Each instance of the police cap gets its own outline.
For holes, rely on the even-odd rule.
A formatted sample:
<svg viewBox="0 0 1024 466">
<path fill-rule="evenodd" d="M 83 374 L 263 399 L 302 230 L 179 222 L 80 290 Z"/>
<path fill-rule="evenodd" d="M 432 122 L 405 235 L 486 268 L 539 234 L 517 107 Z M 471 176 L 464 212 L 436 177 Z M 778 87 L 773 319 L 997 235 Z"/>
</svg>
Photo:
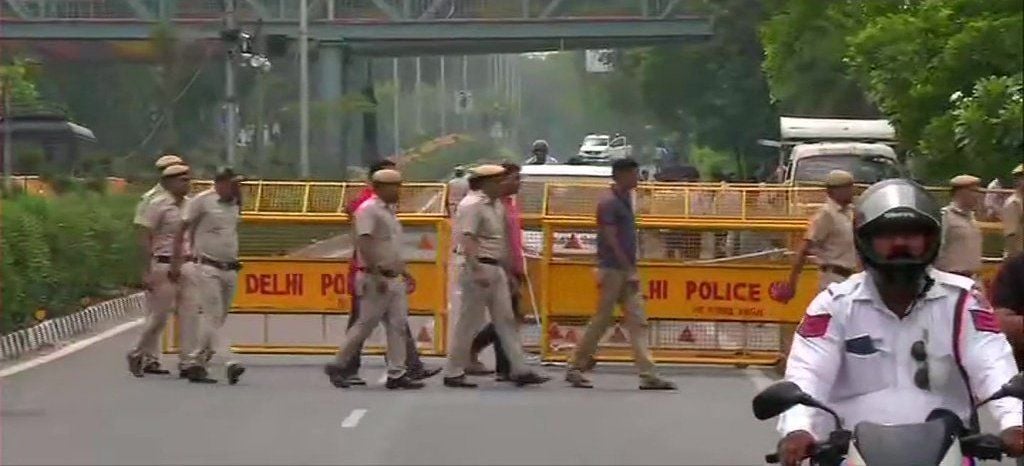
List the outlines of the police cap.
<svg viewBox="0 0 1024 466">
<path fill-rule="evenodd" d="M 186 165 L 179 164 L 166 167 L 162 172 L 162 177 L 173 177 L 183 175 L 189 173 L 190 168 Z"/>
<path fill-rule="evenodd" d="M 155 166 L 158 170 L 162 170 L 170 166 L 184 164 L 183 159 L 176 155 L 164 155 L 155 161 Z"/>
<path fill-rule="evenodd" d="M 843 187 L 852 185 L 854 182 L 853 176 L 848 172 L 841 170 L 833 170 L 826 176 L 825 183 L 826 187 Z"/>
</svg>

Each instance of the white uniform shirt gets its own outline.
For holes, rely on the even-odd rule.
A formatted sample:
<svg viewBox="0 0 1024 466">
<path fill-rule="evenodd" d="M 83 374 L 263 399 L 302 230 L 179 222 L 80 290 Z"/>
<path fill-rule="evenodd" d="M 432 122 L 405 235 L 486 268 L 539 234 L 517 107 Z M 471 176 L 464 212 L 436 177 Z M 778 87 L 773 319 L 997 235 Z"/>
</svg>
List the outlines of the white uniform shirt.
<svg viewBox="0 0 1024 466">
<path fill-rule="evenodd" d="M 794 382 L 810 395 L 836 410 L 848 430 L 865 421 L 884 424 L 922 423 L 931 411 L 940 407 L 956 412 L 969 426 L 971 400 L 954 355 L 954 317 L 961 311 L 963 320 L 959 340 L 961 359 L 974 396 L 979 400 L 989 397 L 1018 372 L 1008 340 L 998 329 L 998 323 L 990 305 L 972 290 L 974 283 L 971 279 L 931 269 L 929 273 L 935 282 L 902 321 L 885 307 L 870 276 L 863 272 L 854 275 L 844 282 L 832 284 L 812 301 L 794 339 L 788 361 L 785 379 Z M 799 430 L 808 431 L 822 441 L 834 427 L 831 417 L 823 411 L 798 405 L 780 416 L 778 430 L 783 435 Z M 987 404 L 1002 429 L 1022 425 L 1022 402 L 1011 397 Z M 926 338 L 931 390 L 927 392 L 914 385 L 914 375 L 920 365 L 911 356 L 911 345 Z M 968 292 L 962 310 L 956 310 L 961 292 Z"/>
</svg>

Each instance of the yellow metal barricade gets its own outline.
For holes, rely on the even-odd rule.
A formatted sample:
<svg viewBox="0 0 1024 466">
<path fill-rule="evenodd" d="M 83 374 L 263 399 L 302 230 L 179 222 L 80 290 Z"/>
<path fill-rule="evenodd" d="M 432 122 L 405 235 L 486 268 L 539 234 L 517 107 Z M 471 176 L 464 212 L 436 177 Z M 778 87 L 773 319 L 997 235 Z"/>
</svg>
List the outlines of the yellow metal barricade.
<svg viewBox="0 0 1024 466">
<path fill-rule="evenodd" d="M 817 269 L 809 264 L 800 277 L 797 296 L 787 304 L 771 299 L 772 286 L 787 279 L 793 251 L 800 242 L 810 215 L 826 199 L 823 188 L 707 183 L 664 184 L 641 184 L 634 197 L 638 223 L 640 285 L 650 323 L 649 344 L 657 361 L 738 365 L 768 365 L 776 363 L 785 351 L 781 337 L 792 329 L 817 291 Z M 243 221 L 240 232 L 243 265 L 234 302 L 231 339 L 235 352 L 259 354 L 333 354 L 345 331 L 345 316 L 351 308 L 347 271 L 353 243 L 344 206 L 358 197 L 366 185 L 357 183 L 287 182 L 257 181 L 243 184 Z M 534 310 L 541 318 L 540 327 L 524 326 L 522 331 L 546 361 L 564 361 L 583 335 L 585 325 L 597 308 L 595 209 L 608 184 L 526 183 L 520 193 L 529 284 L 521 300 L 528 315 Z M 449 219 L 444 217 L 445 184 L 405 184 L 398 212 L 406 234 L 404 253 L 418 285 L 410 297 L 410 323 L 418 346 L 427 354 L 442 355 L 446 346 L 448 273 L 451 245 Z M 629 340 L 619 321 L 600 340 L 598 359 L 630 360 Z M 984 223 L 986 256 L 1001 255 L 1001 232 L 997 223 Z M 367 351 L 380 353 L 384 338 L 379 329 L 368 342 Z M 175 352 L 176 335 L 167 334 L 164 351 Z M 985 280 L 991 280 L 998 262 L 986 264 Z M 209 182 L 196 182 L 195 191 L 209 187 Z"/>
</svg>

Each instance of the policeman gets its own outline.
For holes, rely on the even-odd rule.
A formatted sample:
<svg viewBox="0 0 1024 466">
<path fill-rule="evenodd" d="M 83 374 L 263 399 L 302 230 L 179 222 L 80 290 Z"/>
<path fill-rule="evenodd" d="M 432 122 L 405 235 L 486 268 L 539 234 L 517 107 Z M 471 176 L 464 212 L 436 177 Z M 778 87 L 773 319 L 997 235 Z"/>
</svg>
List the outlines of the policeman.
<svg viewBox="0 0 1024 466">
<path fill-rule="evenodd" d="M 446 213 L 449 218 L 454 218 L 456 207 L 466 195 L 469 190 L 468 182 L 465 178 L 465 169 L 462 165 L 454 168 L 454 178 L 448 182 L 447 191 Z"/>
<path fill-rule="evenodd" d="M 588 325 L 581 342 L 570 358 L 565 380 L 577 388 L 592 388 L 592 383 L 583 376 L 583 371 L 589 368 L 599 341 L 612 322 L 615 305 L 621 305 L 641 382 L 639 388 L 643 390 L 672 390 L 676 388 L 675 384 L 658 376 L 647 345 L 648 335 L 648 323 L 644 312 L 637 268 L 637 236 L 634 212 L 630 195 L 637 185 L 638 177 L 638 163 L 631 158 L 623 158 L 614 161 L 612 165 L 613 184 L 598 203 L 597 211 L 598 233 L 598 287 L 600 291 L 598 309 Z"/>
<path fill-rule="evenodd" d="M 186 356 L 184 375 L 193 383 L 216 383 L 216 379 L 208 378 L 208 365 L 217 353 L 225 360 L 225 374 L 229 384 L 235 385 L 246 370 L 237 360 L 231 359 L 229 343 L 217 334 L 224 324 L 230 310 L 241 265 L 238 259 L 238 228 L 242 203 L 240 183 L 245 179 L 228 167 L 221 167 L 216 171 L 213 187 L 196 195 L 186 204 L 182 215 L 183 223 L 176 237 L 170 278 L 177 280 L 184 277 L 186 283 L 183 300 L 186 311 L 198 317 L 198 337 L 196 347 Z M 193 259 L 183 269 L 184 241 L 187 232 L 193 240 Z"/>
<path fill-rule="evenodd" d="M 448 356 L 444 380 L 445 386 L 471 388 L 477 385 L 466 381 L 466 368 L 470 362 L 471 340 L 482 325 L 484 307 L 488 310 L 509 361 L 511 380 L 518 385 L 545 383 L 550 378 L 533 373 L 526 365 L 510 298 L 506 268 L 509 259 L 506 221 L 501 200 L 505 169 L 499 165 L 483 165 L 474 170 L 474 177 L 479 179 L 480 187 L 485 197 L 481 197 L 461 208 L 457 213 L 453 235 L 460 243 L 464 261 L 460 268 L 459 277 L 462 292 L 460 309 Z"/>
<path fill-rule="evenodd" d="M 143 246 L 140 250 L 144 256 L 142 262 L 149 265 L 151 259 L 150 237 L 151 231 L 146 225 L 145 217 L 147 207 L 153 199 L 166 192 L 162 180 L 142 195 L 139 202 L 136 206 L 133 223 L 139 230 L 140 242 Z M 147 342 L 149 346 L 143 349 L 143 372 L 153 374 L 168 374 L 167 370 L 161 369 L 159 361 L 159 339 L 153 339 Z M 155 166 L 158 172 L 163 176 L 163 171 L 169 167 L 176 165 L 185 165 L 184 161 L 177 155 L 164 155 L 157 159 Z M 189 341 L 194 338 L 192 332 L 186 332 L 181 335 L 180 342 L 183 347 L 187 347 L 193 342 Z M 188 324 L 182 327 L 187 328 Z"/>
<path fill-rule="evenodd" d="M 787 286 L 779 288 L 777 297 L 786 302 L 795 295 L 797 284 L 808 254 L 813 251 L 819 261 L 819 291 L 825 289 L 829 284 L 843 281 L 852 274 L 857 266 L 857 258 L 854 245 L 851 204 L 853 197 L 854 178 L 847 171 L 835 170 L 828 174 L 825 181 L 827 201 L 812 218 L 803 242 L 796 253 Z"/>
<path fill-rule="evenodd" d="M 856 205 L 855 245 L 866 270 L 841 283 L 831 284 L 812 301 L 796 332 L 785 377 L 813 397 L 834 408 L 848 426 L 864 422 L 895 424 L 924 422 L 934 409 L 945 408 L 960 416 L 968 426 L 976 427 L 973 402 L 992 395 L 1017 372 L 1010 346 L 1001 332 L 994 311 L 969 278 L 943 272 L 930 267 L 939 250 L 941 238 L 940 212 L 933 198 L 920 186 L 908 180 L 892 179 L 877 183 L 864 192 Z M 811 454 L 815 440 L 826 438 L 833 421 L 821 411 L 797 406 L 782 415 L 777 428 L 783 436 L 778 449 L 783 464 L 795 465 Z M 989 404 L 1010 455 L 1024 454 L 1024 433 L 1021 400 L 1006 398 Z"/>
<path fill-rule="evenodd" d="M 138 223 L 146 229 L 142 239 L 147 258 L 142 275 L 145 286 L 146 307 L 148 312 L 143 331 L 133 349 L 128 355 L 129 371 L 137 377 L 142 377 L 144 373 L 165 374 L 169 372 L 159 368 L 157 349 L 159 337 L 165 326 L 168 314 L 177 310 L 181 288 L 169 278 L 174 237 L 181 228 L 181 210 L 190 188 L 189 166 L 175 164 L 163 169 L 159 192 L 147 201 Z M 181 341 L 192 341 L 193 328 L 182 326 L 181 331 L 189 335 Z"/>
<path fill-rule="evenodd" d="M 1012 172 L 1014 179 L 1014 193 L 1006 201 L 1003 206 L 1002 215 L 1004 234 L 1004 251 L 1006 258 L 1024 251 L 1024 163 L 1016 167 Z"/>
<path fill-rule="evenodd" d="M 464 262 L 460 243 L 453 240 L 452 254 L 450 258 L 448 272 L 448 294 L 449 298 L 448 303 L 448 323 L 446 331 L 448 346 L 450 351 L 459 310 L 461 309 L 462 289 L 459 278 L 459 272 Z M 471 171 L 467 175 L 468 191 L 452 212 L 453 232 L 455 218 L 464 207 L 482 199 L 486 199 L 486 195 L 480 191 L 481 178 Z M 470 364 L 465 371 L 468 375 L 486 375 L 492 373 L 483 364 L 475 360 L 471 360 Z"/>
<path fill-rule="evenodd" d="M 383 321 L 387 336 L 387 356 L 388 376 L 386 384 L 387 389 L 418 389 L 424 387 L 424 383 L 413 380 L 406 372 L 406 346 L 408 319 L 407 291 L 415 285 L 402 256 L 402 228 L 392 208 L 399 201 L 399 190 L 402 181 L 400 172 L 386 168 L 375 172 L 371 177 L 374 195 L 357 209 L 354 215 L 354 230 L 357 235 L 356 245 L 362 263 L 356 279 L 361 311 L 357 321 L 346 331 L 345 340 L 340 346 L 334 363 L 325 366 L 325 372 L 335 387 L 348 388 L 352 369 L 345 365 L 356 353 L 377 325 Z"/>
<path fill-rule="evenodd" d="M 410 377 L 417 380 L 433 377 L 441 371 L 441 367 L 429 367 L 425 365 L 419 355 L 415 341 L 412 337 L 411 331 L 407 325 L 406 330 L 406 364 Z M 386 169 L 394 169 L 396 165 L 394 161 L 388 159 L 384 159 L 370 165 L 368 177 L 369 184 L 357 197 L 345 207 L 346 215 L 350 218 L 354 218 L 354 214 L 362 204 L 372 199 L 375 193 L 373 187 L 372 177 L 376 172 Z M 352 309 L 347 324 L 347 329 L 352 327 L 359 319 L 361 312 L 361 301 L 358 296 L 355 278 L 362 262 L 358 250 L 354 248 L 348 271 L 348 289 L 351 296 Z M 353 353 L 350 360 L 343 365 L 351 373 L 347 382 L 351 385 L 363 385 L 367 383 L 358 375 L 361 365 L 362 344 L 361 343 Z"/>
<path fill-rule="evenodd" d="M 935 262 L 936 269 L 974 279 L 981 270 L 982 262 L 982 233 L 975 219 L 975 211 L 981 204 L 983 193 L 980 188 L 982 180 L 970 175 L 960 175 L 951 179 L 952 197 L 950 204 L 942 209 L 942 234 L 940 250 Z"/>
</svg>

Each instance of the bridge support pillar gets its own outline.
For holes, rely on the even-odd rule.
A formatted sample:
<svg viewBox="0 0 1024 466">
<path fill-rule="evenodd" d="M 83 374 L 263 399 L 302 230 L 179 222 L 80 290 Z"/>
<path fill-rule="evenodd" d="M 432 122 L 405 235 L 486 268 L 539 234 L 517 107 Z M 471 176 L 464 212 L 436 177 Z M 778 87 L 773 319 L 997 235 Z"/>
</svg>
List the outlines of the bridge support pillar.
<svg viewBox="0 0 1024 466">
<path fill-rule="evenodd" d="M 347 98 L 354 102 L 360 98 L 366 99 L 371 106 L 368 112 L 365 106 L 361 105 L 348 111 L 343 115 L 344 121 L 344 133 L 345 142 L 343 146 L 346 166 L 364 166 L 370 158 L 376 160 L 376 138 L 377 128 L 375 115 L 376 105 L 371 74 L 371 58 L 347 53 L 345 62 L 344 89 Z"/>
<path fill-rule="evenodd" d="M 341 179 L 344 175 L 343 132 L 343 113 L 341 101 L 344 92 L 343 83 L 344 50 L 341 45 L 329 44 L 321 44 L 314 70 L 316 82 L 316 100 L 311 106 L 310 126 L 313 149 L 310 156 L 311 173 L 314 178 Z"/>
</svg>

